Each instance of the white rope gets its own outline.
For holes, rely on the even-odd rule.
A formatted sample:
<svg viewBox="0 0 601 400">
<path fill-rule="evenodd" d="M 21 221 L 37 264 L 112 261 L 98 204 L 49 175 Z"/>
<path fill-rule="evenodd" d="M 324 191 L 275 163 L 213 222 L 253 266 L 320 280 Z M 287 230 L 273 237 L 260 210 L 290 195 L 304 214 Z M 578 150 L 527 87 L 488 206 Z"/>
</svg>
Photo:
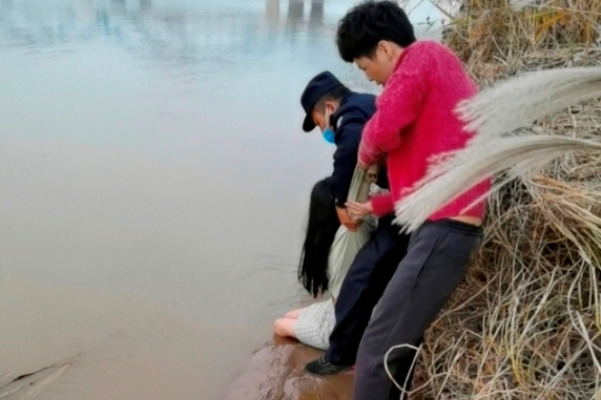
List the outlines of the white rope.
<svg viewBox="0 0 601 400">
<path fill-rule="evenodd" d="M 384 367 L 388 377 L 393 383 L 401 393 L 400 400 L 402 400 L 405 398 L 405 394 L 411 394 L 412 392 L 405 389 L 409 381 L 409 377 L 411 376 L 411 372 L 406 376 L 403 386 L 400 385 L 395 379 L 389 369 L 388 364 L 388 358 L 391 352 L 395 350 L 404 348 L 408 348 L 415 351 L 415 355 L 411 365 L 410 371 L 413 371 L 422 347 L 422 344 L 418 347 L 408 344 L 399 344 L 391 347 L 387 352 L 384 357 Z"/>
</svg>

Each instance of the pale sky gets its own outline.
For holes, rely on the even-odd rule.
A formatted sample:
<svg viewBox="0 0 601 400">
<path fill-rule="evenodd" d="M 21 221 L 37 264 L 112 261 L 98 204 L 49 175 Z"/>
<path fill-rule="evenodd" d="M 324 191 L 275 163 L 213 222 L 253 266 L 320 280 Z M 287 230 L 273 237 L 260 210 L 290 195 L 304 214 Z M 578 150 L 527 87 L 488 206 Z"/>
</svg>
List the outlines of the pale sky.
<svg viewBox="0 0 601 400">
<path fill-rule="evenodd" d="M 411 21 L 418 29 L 418 31 L 425 31 L 433 33 L 433 36 L 437 36 L 436 32 L 440 33 L 441 20 L 448 20 L 445 16 L 438 8 L 434 6 L 430 0 L 406 0 L 399 3 L 408 14 Z M 434 25 L 428 29 L 425 23 L 428 18 Z"/>
</svg>

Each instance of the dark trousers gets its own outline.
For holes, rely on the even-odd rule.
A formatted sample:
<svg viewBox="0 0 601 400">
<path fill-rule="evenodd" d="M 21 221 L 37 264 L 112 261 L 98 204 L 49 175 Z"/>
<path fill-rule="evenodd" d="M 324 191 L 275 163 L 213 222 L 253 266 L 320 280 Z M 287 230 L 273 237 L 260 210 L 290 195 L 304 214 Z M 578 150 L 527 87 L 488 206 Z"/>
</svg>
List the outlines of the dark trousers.
<svg viewBox="0 0 601 400">
<path fill-rule="evenodd" d="M 473 226 L 448 220 L 433 222 L 427 222 L 411 235 L 407 254 L 401 262 L 385 290 L 366 329 L 358 350 L 353 395 L 354 400 L 376 400 L 397 399 L 401 396 L 399 391 L 390 380 L 384 368 L 384 356 L 391 347 L 403 344 L 418 346 L 424 332 L 439 312 L 464 276 L 470 263 L 471 255 L 480 242 L 480 229 Z M 415 351 L 407 348 L 401 348 L 391 352 L 387 360 L 389 369 L 397 382 L 403 386 L 407 380 L 406 391 L 410 388 Z"/>
<path fill-rule="evenodd" d="M 379 219 L 377 228 L 372 237 L 357 254 L 345 278 L 335 305 L 336 324 L 329 339 L 330 345 L 326 353 L 326 359 L 333 364 L 349 366 L 355 364 L 356 356 L 361 338 L 366 328 L 373 310 L 399 263 L 406 253 L 409 236 L 399 233 L 400 228 L 392 223 L 393 216 L 387 216 Z"/>
</svg>

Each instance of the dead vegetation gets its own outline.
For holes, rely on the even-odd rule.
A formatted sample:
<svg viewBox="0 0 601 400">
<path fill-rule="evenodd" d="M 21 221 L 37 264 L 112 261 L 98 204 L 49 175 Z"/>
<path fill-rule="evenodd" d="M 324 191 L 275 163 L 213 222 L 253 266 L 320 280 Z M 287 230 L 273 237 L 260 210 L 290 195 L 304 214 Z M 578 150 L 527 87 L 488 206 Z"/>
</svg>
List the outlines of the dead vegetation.
<svg viewBox="0 0 601 400">
<path fill-rule="evenodd" d="M 497 183 L 513 178 L 503 188 L 491 195 L 483 245 L 472 268 L 446 308 L 427 333 L 416 372 L 413 399 L 601 399 L 601 297 L 599 291 L 601 271 L 601 153 L 597 148 L 575 152 L 570 151 L 535 170 L 498 174 L 495 179 Z M 598 46 L 599 23 L 601 19 L 601 0 L 514 1 L 512 5 L 508 0 L 465 0 L 445 35 L 445 41 L 461 58 L 474 78 L 482 87 L 523 72 L 578 66 L 598 66 L 601 61 L 601 50 Z M 537 119 L 528 130 L 530 134 L 555 135 L 599 142 L 601 119 L 601 103 L 596 99 Z M 444 1 L 437 4 L 444 8 Z"/>
</svg>

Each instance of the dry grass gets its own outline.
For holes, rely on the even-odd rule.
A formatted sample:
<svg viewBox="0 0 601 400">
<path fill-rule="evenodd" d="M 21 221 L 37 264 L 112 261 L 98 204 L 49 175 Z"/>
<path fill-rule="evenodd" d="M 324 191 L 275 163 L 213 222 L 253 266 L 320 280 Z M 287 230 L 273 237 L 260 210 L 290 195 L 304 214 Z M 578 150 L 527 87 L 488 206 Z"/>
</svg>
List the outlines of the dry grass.
<svg viewBox="0 0 601 400">
<path fill-rule="evenodd" d="M 457 291 L 447 309 L 432 326 L 427 335 L 417 380 L 428 381 L 418 398 L 431 399 L 591 399 L 601 394 L 601 299 L 598 292 L 601 260 L 601 183 L 599 154 L 584 153 L 554 163 L 544 173 L 527 180 L 517 180 L 493 196 L 483 247 L 465 281 Z"/>
<path fill-rule="evenodd" d="M 417 190 L 405 196 L 396 206 L 396 221 L 408 231 L 416 230 L 432 214 L 452 200 L 487 177 L 506 171 L 509 179 L 519 175 L 524 179 L 526 174 L 540 169 L 553 160 L 571 151 L 582 150 L 601 151 L 601 142 L 566 136 L 562 134 L 541 134 L 534 131 L 546 132 L 540 127 L 534 130 L 533 123 L 585 100 L 601 98 L 601 67 L 575 67 L 531 72 L 507 79 L 483 91 L 473 98 L 461 103 L 457 110 L 467 128 L 474 134 L 464 149 L 439 155 L 423 180 L 417 184 Z"/>
<path fill-rule="evenodd" d="M 598 27 L 601 20 L 601 0 L 547 0 L 531 1 L 529 6 L 515 7 L 510 0 L 463 0 L 461 13 L 454 19 L 445 33 L 445 40 L 457 53 L 466 64 L 472 76 L 482 83 L 489 83 L 504 75 L 510 75 L 525 69 L 558 67 L 568 64 L 581 65 L 591 58 L 589 51 L 595 56 L 599 50 L 595 48 L 598 38 Z M 444 0 L 438 2 L 442 8 L 446 7 Z"/>
<path fill-rule="evenodd" d="M 485 240 L 472 268 L 444 311 L 427 332 L 416 374 L 414 399 L 601 399 L 601 297 L 599 292 L 601 275 L 601 154 L 598 150 L 566 154 L 545 166 L 539 173 L 521 175 L 492 196 L 485 228 Z M 601 0 L 534 1 L 534 5 L 515 10 L 505 0 L 465 0 L 463 13 L 446 36 L 447 42 L 466 63 L 471 74 L 483 86 L 519 72 L 568 66 L 591 66 L 600 64 L 601 54 L 596 44 L 598 23 L 601 19 Z M 570 108 L 539 121 L 534 131 L 579 138 L 598 140 L 601 129 L 601 102 L 591 101 Z"/>
</svg>

